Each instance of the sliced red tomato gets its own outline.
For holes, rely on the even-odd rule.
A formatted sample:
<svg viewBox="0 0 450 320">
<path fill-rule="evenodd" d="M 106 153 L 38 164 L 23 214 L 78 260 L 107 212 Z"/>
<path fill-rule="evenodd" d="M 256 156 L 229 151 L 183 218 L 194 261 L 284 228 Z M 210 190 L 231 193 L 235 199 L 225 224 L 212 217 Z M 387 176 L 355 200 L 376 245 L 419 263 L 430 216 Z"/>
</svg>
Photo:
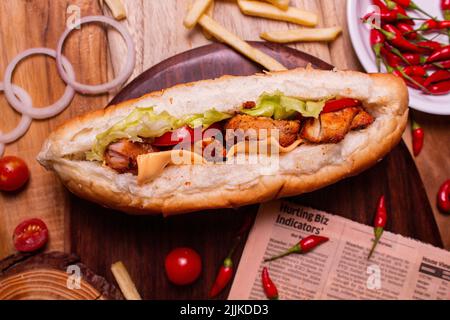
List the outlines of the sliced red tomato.
<svg viewBox="0 0 450 320">
<path fill-rule="evenodd" d="M 30 173 L 25 161 L 20 158 L 13 156 L 6 156 L 0 159 L 0 191 L 15 191 L 19 189 L 26 184 L 29 179 Z"/>
<path fill-rule="evenodd" d="M 189 139 L 189 141 L 193 142 L 194 138 L 194 129 L 193 129 L 188 126 L 184 126 L 182 127 L 177 129 L 173 131 L 167 132 L 161 136 L 157 138 L 154 139 L 153 145 L 156 146 L 162 147 L 169 146 L 173 146 L 178 144 L 184 141 Z"/>
<path fill-rule="evenodd" d="M 192 143 L 202 139 L 214 137 L 218 135 L 218 131 L 222 131 L 222 124 L 218 122 L 213 124 L 210 126 L 201 134 L 197 131 L 202 129 L 200 127 L 193 129 L 188 126 L 184 126 L 173 131 L 167 132 L 161 136 L 154 139 L 153 145 L 159 147 L 167 147 L 174 146 L 185 141 Z"/>
<path fill-rule="evenodd" d="M 48 229 L 46 225 L 42 220 L 36 218 L 32 219 L 26 220 L 19 224 L 14 231 L 13 238 L 15 248 L 19 251 L 24 252 L 32 252 L 44 247 L 48 240 Z"/>
<path fill-rule="evenodd" d="M 323 113 L 335 112 L 343 109 L 349 107 L 355 107 L 361 105 L 361 101 L 355 99 L 347 98 L 341 98 L 343 99 L 331 100 L 326 102 L 322 112 Z"/>
</svg>

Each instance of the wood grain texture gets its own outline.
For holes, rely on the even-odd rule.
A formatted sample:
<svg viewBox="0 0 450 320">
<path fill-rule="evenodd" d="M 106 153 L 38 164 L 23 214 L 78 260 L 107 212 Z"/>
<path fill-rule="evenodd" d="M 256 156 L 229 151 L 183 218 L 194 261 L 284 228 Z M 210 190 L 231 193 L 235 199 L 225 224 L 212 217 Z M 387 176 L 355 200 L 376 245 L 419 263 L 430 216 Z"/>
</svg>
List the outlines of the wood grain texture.
<svg viewBox="0 0 450 320">
<path fill-rule="evenodd" d="M 97 275 L 79 261 L 78 257 L 72 254 L 67 254 L 60 252 L 52 252 L 48 253 L 33 254 L 21 253 L 9 256 L 0 262 L 0 300 L 110 300 L 108 299 L 117 300 L 124 298 L 117 288 L 109 283 L 102 277 Z M 67 284 L 79 287 L 75 289 L 70 289 Z M 80 275 L 79 279 L 73 277 Z"/>
<path fill-rule="evenodd" d="M 42 218 L 50 229 L 50 240 L 48 248 L 52 250 L 64 250 L 64 214 L 69 205 L 67 193 L 53 173 L 46 171 L 34 160 L 49 132 L 67 120 L 89 110 L 101 108 L 107 101 L 107 96 L 91 97 L 76 95 L 69 108 L 61 114 L 51 120 L 34 121 L 25 136 L 15 143 L 7 145 L 5 154 L 18 155 L 25 159 L 31 170 L 31 180 L 23 191 L 11 194 L 0 193 L 0 258 L 13 252 L 11 236 L 16 225 L 26 218 L 37 217 Z M 7 65 L 17 54 L 26 49 L 34 47 L 45 47 L 54 48 L 66 25 L 66 9 L 69 4 L 78 5 L 82 15 L 100 14 L 100 9 L 96 1 L 45 1 L 35 0 L 31 1 L 4 0 L 0 2 L 0 80 Z M 73 33 L 66 42 L 64 53 L 72 63 L 79 80 L 88 83 L 99 83 L 107 80 L 107 58 L 106 34 L 97 26 L 89 26 Z M 32 98 L 35 106 L 45 106 L 59 99 L 65 87 L 57 72 L 54 60 L 50 57 L 34 56 L 23 61 L 18 67 L 13 77 L 13 82 L 27 90 Z M 8 106 L 2 93 L 0 99 L 0 128 L 4 131 L 12 129 L 19 120 L 19 115 Z"/>
<path fill-rule="evenodd" d="M 242 207 L 238 209 L 209 210 L 192 214 L 165 218 L 159 217 L 129 216 L 83 201 L 71 206 L 71 251 L 81 256 L 83 261 L 111 280 L 108 261 L 123 260 L 143 299 L 205 299 L 217 271 L 232 244 L 237 231 L 248 216 L 254 218 L 258 205 Z M 442 247 L 442 242 L 415 165 L 405 146 L 402 142 L 381 163 L 359 175 L 318 191 L 289 199 L 315 208 L 332 212 L 365 224 L 372 223 L 378 197 L 382 194 L 387 195 L 388 211 L 396 219 L 389 219 L 387 230 Z M 213 44 L 188 51 L 164 61 L 145 72 L 121 91 L 113 102 L 118 102 L 139 96 L 143 93 L 185 82 L 216 77 L 222 74 L 247 75 L 261 71 L 260 67 L 246 59 L 222 44 Z M 203 271 L 200 279 L 188 287 L 177 287 L 170 284 L 165 277 L 163 263 L 168 252 L 177 246 L 189 246 L 198 251 L 203 259 Z M 298 51 L 278 45 L 252 42 L 254 46 L 277 59 L 290 68 L 304 66 L 310 61 L 315 67 L 329 69 L 333 66 Z M 243 242 L 234 255 L 234 263 L 238 263 L 243 247 Z M 227 295 L 226 289 L 219 297 L 224 299 Z M 104 250 L 106 243 L 109 250 Z"/>
</svg>

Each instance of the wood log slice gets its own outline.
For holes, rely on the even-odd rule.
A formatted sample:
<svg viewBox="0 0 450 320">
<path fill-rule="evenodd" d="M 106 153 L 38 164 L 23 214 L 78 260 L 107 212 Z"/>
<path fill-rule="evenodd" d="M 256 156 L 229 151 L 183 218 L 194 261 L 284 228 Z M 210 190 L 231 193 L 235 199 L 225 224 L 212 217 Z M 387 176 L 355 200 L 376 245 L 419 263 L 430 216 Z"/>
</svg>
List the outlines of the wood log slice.
<svg viewBox="0 0 450 320">
<path fill-rule="evenodd" d="M 51 252 L 37 254 L 17 253 L 6 258 L 0 262 L 0 300 L 112 300 L 118 300 L 123 299 L 121 292 L 113 285 L 109 283 L 102 277 L 97 275 L 84 265 L 76 255 L 59 252 Z"/>
</svg>

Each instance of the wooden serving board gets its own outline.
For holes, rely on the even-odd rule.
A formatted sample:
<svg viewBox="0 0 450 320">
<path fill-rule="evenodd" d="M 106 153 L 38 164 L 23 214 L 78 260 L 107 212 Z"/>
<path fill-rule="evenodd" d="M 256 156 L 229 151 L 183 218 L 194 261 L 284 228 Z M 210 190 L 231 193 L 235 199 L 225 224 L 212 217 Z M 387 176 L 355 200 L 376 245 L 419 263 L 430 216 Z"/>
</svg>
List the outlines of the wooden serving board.
<svg viewBox="0 0 450 320">
<path fill-rule="evenodd" d="M 81 262 L 76 255 L 59 252 L 43 253 L 34 254 L 24 253 L 17 253 L 6 258 L 0 262 L 0 300 L 114 300 L 123 299 L 121 292 L 113 285 L 109 283 L 102 277 L 95 274 Z"/>
<path fill-rule="evenodd" d="M 159 216 L 130 216 L 110 210 L 72 196 L 67 222 L 71 251 L 80 256 L 85 263 L 109 280 L 114 280 L 109 270 L 112 262 L 123 260 L 144 299 L 205 299 L 220 265 L 230 248 L 236 233 L 247 216 L 254 217 L 259 205 L 248 206 L 237 209 L 213 210 L 166 218 Z M 388 230 L 442 247 L 440 236 L 421 180 L 412 158 L 402 142 L 382 161 L 364 173 L 313 193 L 291 198 L 291 200 L 371 225 L 378 197 L 382 194 L 387 194 L 389 214 Z M 139 96 L 145 93 L 185 82 L 217 77 L 224 74 L 247 75 L 262 71 L 261 68 L 222 44 L 212 44 L 177 55 L 149 69 L 122 90 L 111 103 L 114 103 Z M 175 287 L 165 278 L 164 259 L 169 250 L 179 246 L 188 246 L 197 250 L 203 258 L 203 273 L 197 282 L 187 287 Z M 251 42 L 290 68 L 312 64 L 314 68 L 331 69 L 331 65 L 302 52 L 275 44 Z M 243 247 L 243 242 L 234 255 L 234 263 L 238 263 Z M 224 292 L 219 298 L 225 298 L 228 292 Z"/>
</svg>

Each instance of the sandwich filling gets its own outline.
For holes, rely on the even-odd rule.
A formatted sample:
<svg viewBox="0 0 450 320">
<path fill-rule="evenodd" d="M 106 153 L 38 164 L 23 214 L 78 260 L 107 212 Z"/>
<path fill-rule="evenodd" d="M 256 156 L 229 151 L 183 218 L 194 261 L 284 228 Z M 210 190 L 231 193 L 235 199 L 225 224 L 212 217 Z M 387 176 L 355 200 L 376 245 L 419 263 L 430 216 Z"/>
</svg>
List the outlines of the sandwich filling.
<svg viewBox="0 0 450 320">
<path fill-rule="evenodd" d="M 360 101 L 354 99 L 341 97 L 330 97 L 320 101 L 305 101 L 298 98 L 285 96 L 282 92 L 277 91 L 271 94 L 264 93 L 255 101 L 244 101 L 237 112 L 227 113 L 211 109 L 201 114 L 190 115 L 179 119 L 166 112 L 156 113 L 153 108 L 137 108 L 126 117 L 104 132 L 98 135 L 92 148 L 86 155 L 87 160 L 100 161 L 106 166 L 119 173 L 130 173 L 138 175 L 138 183 L 144 183 L 154 178 L 169 164 L 183 164 L 218 163 L 223 162 L 239 153 L 260 152 L 260 147 L 254 148 L 248 147 L 251 141 L 263 142 L 267 145 L 276 145 L 279 153 L 290 152 L 302 144 L 319 144 L 338 143 L 344 139 L 347 133 L 353 130 L 361 130 L 373 123 L 374 117 L 367 112 Z"/>
</svg>

